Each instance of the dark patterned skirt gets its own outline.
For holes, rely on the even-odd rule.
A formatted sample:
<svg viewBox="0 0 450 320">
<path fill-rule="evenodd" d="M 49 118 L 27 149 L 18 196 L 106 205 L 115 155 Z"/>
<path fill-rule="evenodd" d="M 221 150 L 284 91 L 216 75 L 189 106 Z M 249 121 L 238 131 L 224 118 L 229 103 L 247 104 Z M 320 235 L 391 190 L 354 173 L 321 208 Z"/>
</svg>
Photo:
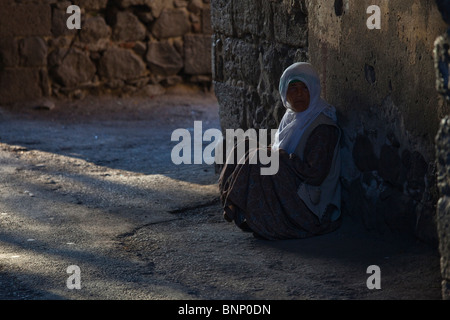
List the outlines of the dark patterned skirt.
<svg viewBox="0 0 450 320">
<path fill-rule="evenodd" d="M 263 165 L 258 161 L 254 164 L 250 159 L 258 156 L 258 148 L 246 152 L 244 161 L 238 164 L 236 158 L 231 162 L 229 158 L 222 168 L 219 180 L 220 199 L 224 210 L 224 217 L 229 221 L 234 221 L 236 225 L 245 231 L 253 232 L 255 237 L 270 240 L 305 238 L 332 232 L 340 226 L 341 219 L 331 222 L 330 215 L 327 211 L 321 220 L 313 213 L 309 209 L 297 194 L 297 190 L 301 180 L 295 172 L 288 155 L 284 153 L 279 153 L 279 171 L 273 175 L 261 175 L 261 167 L 269 167 L 271 164 Z M 231 204 L 235 210 L 229 209 Z"/>
</svg>

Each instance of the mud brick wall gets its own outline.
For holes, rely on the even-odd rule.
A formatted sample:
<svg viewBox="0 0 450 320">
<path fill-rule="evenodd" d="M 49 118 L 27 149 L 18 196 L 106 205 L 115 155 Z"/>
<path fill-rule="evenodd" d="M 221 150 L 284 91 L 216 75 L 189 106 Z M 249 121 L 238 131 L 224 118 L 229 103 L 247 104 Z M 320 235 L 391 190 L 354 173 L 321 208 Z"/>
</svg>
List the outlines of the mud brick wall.
<svg viewBox="0 0 450 320">
<path fill-rule="evenodd" d="M 177 86 L 194 86 L 208 89 L 211 82 L 211 37 L 210 8 L 209 0 L 59 0 L 0 0 L 0 103 L 5 104 L 38 99 L 44 97 L 66 97 L 79 98 L 89 93 L 151 96 L 163 93 Z M 81 29 L 68 30 L 66 22 L 72 13 L 66 13 L 67 8 L 72 4 L 81 7 Z"/>
<path fill-rule="evenodd" d="M 412 236 L 435 245 L 439 242 L 436 227 L 436 205 L 438 198 L 434 143 L 440 120 L 449 110 L 445 102 L 439 99 L 435 87 L 435 73 L 432 53 L 434 39 L 446 29 L 434 2 L 415 1 L 295 0 L 211 0 L 213 38 L 213 85 L 219 102 L 222 128 L 276 128 L 284 113 L 278 91 L 279 79 L 284 69 L 293 62 L 308 61 L 314 64 L 321 75 L 324 98 L 336 107 L 343 136 L 341 144 L 342 154 L 343 213 L 358 220 L 373 232 L 392 232 Z M 375 4 L 381 8 L 381 30 L 370 30 L 366 25 L 368 7 Z"/>
</svg>

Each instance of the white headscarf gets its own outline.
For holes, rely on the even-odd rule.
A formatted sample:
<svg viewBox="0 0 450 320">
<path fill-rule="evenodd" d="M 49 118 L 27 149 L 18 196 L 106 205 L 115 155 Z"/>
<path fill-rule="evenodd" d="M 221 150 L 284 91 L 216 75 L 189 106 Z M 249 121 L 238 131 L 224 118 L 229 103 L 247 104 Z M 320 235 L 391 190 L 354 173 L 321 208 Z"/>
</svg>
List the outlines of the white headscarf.
<svg viewBox="0 0 450 320">
<path fill-rule="evenodd" d="M 285 70 L 280 80 L 279 90 L 282 101 L 287 110 L 282 119 L 279 127 L 275 135 L 275 139 L 271 149 L 275 150 L 282 149 L 289 153 L 294 153 L 295 149 L 307 127 L 314 121 L 321 112 L 328 116 L 336 122 L 336 117 L 335 108 L 329 105 L 326 101 L 321 98 L 321 88 L 320 79 L 318 74 L 311 64 L 303 62 L 299 62 L 293 64 Z M 300 80 L 307 86 L 310 96 L 310 103 L 308 109 L 302 112 L 297 112 L 293 111 L 286 97 L 289 83 L 294 80 Z"/>
</svg>

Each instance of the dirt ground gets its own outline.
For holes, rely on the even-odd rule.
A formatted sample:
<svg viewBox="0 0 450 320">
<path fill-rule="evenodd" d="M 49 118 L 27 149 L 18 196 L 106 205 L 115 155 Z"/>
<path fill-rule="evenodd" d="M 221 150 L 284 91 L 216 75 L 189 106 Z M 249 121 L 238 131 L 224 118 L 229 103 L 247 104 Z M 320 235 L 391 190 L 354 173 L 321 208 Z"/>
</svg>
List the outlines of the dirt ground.
<svg viewBox="0 0 450 320">
<path fill-rule="evenodd" d="M 171 160 L 171 150 L 178 142 L 171 142 L 171 133 L 178 128 L 188 128 L 192 133 L 194 121 L 203 120 L 203 130 L 219 127 L 217 102 L 212 94 L 191 94 L 143 98 L 89 97 L 75 101 L 55 101 L 55 107 L 50 110 L 35 103 L 0 109 L 0 300 L 41 300 L 45 299 L 98 300 L 256 300 L 354 300 L 441 299 L 441 281 L 438 251 L 418 241 L 393 234 L 372 234 L 346 216 L 342 227 L 334 233 L 310 239 L 279 241 L 267 241 L 258 239 L 223 220 L 218 198 L 217 175 L 212 165 L 174 165 Z M 378 265 L 381 271 L 381 289 L 369 289 L 366 284 L 368 278 L 367 267 Z M 66 282 L 72 274 L 66 270 L 73 265 L 79 266 L 81 289 L 69 289 Z"/>
</svg>

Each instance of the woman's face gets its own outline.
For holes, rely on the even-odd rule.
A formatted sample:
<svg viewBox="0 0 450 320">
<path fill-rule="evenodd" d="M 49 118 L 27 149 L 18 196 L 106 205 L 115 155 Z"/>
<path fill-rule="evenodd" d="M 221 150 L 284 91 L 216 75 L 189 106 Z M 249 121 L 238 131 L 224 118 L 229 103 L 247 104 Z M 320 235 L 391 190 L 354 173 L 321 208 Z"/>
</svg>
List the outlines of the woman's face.
<svg viewBox="0 0 450 320">
<path fill-rule="evenodd" d="M 308 109 L 310 102 L 310 96 L 309 91 L 307 87 L 303 82 L 299 81 L 299 82 L 290 83 L 287 90 L 287 94 L 286 98 L 292 108 L 294 112 L 302 112 Z"/>
</svg>

